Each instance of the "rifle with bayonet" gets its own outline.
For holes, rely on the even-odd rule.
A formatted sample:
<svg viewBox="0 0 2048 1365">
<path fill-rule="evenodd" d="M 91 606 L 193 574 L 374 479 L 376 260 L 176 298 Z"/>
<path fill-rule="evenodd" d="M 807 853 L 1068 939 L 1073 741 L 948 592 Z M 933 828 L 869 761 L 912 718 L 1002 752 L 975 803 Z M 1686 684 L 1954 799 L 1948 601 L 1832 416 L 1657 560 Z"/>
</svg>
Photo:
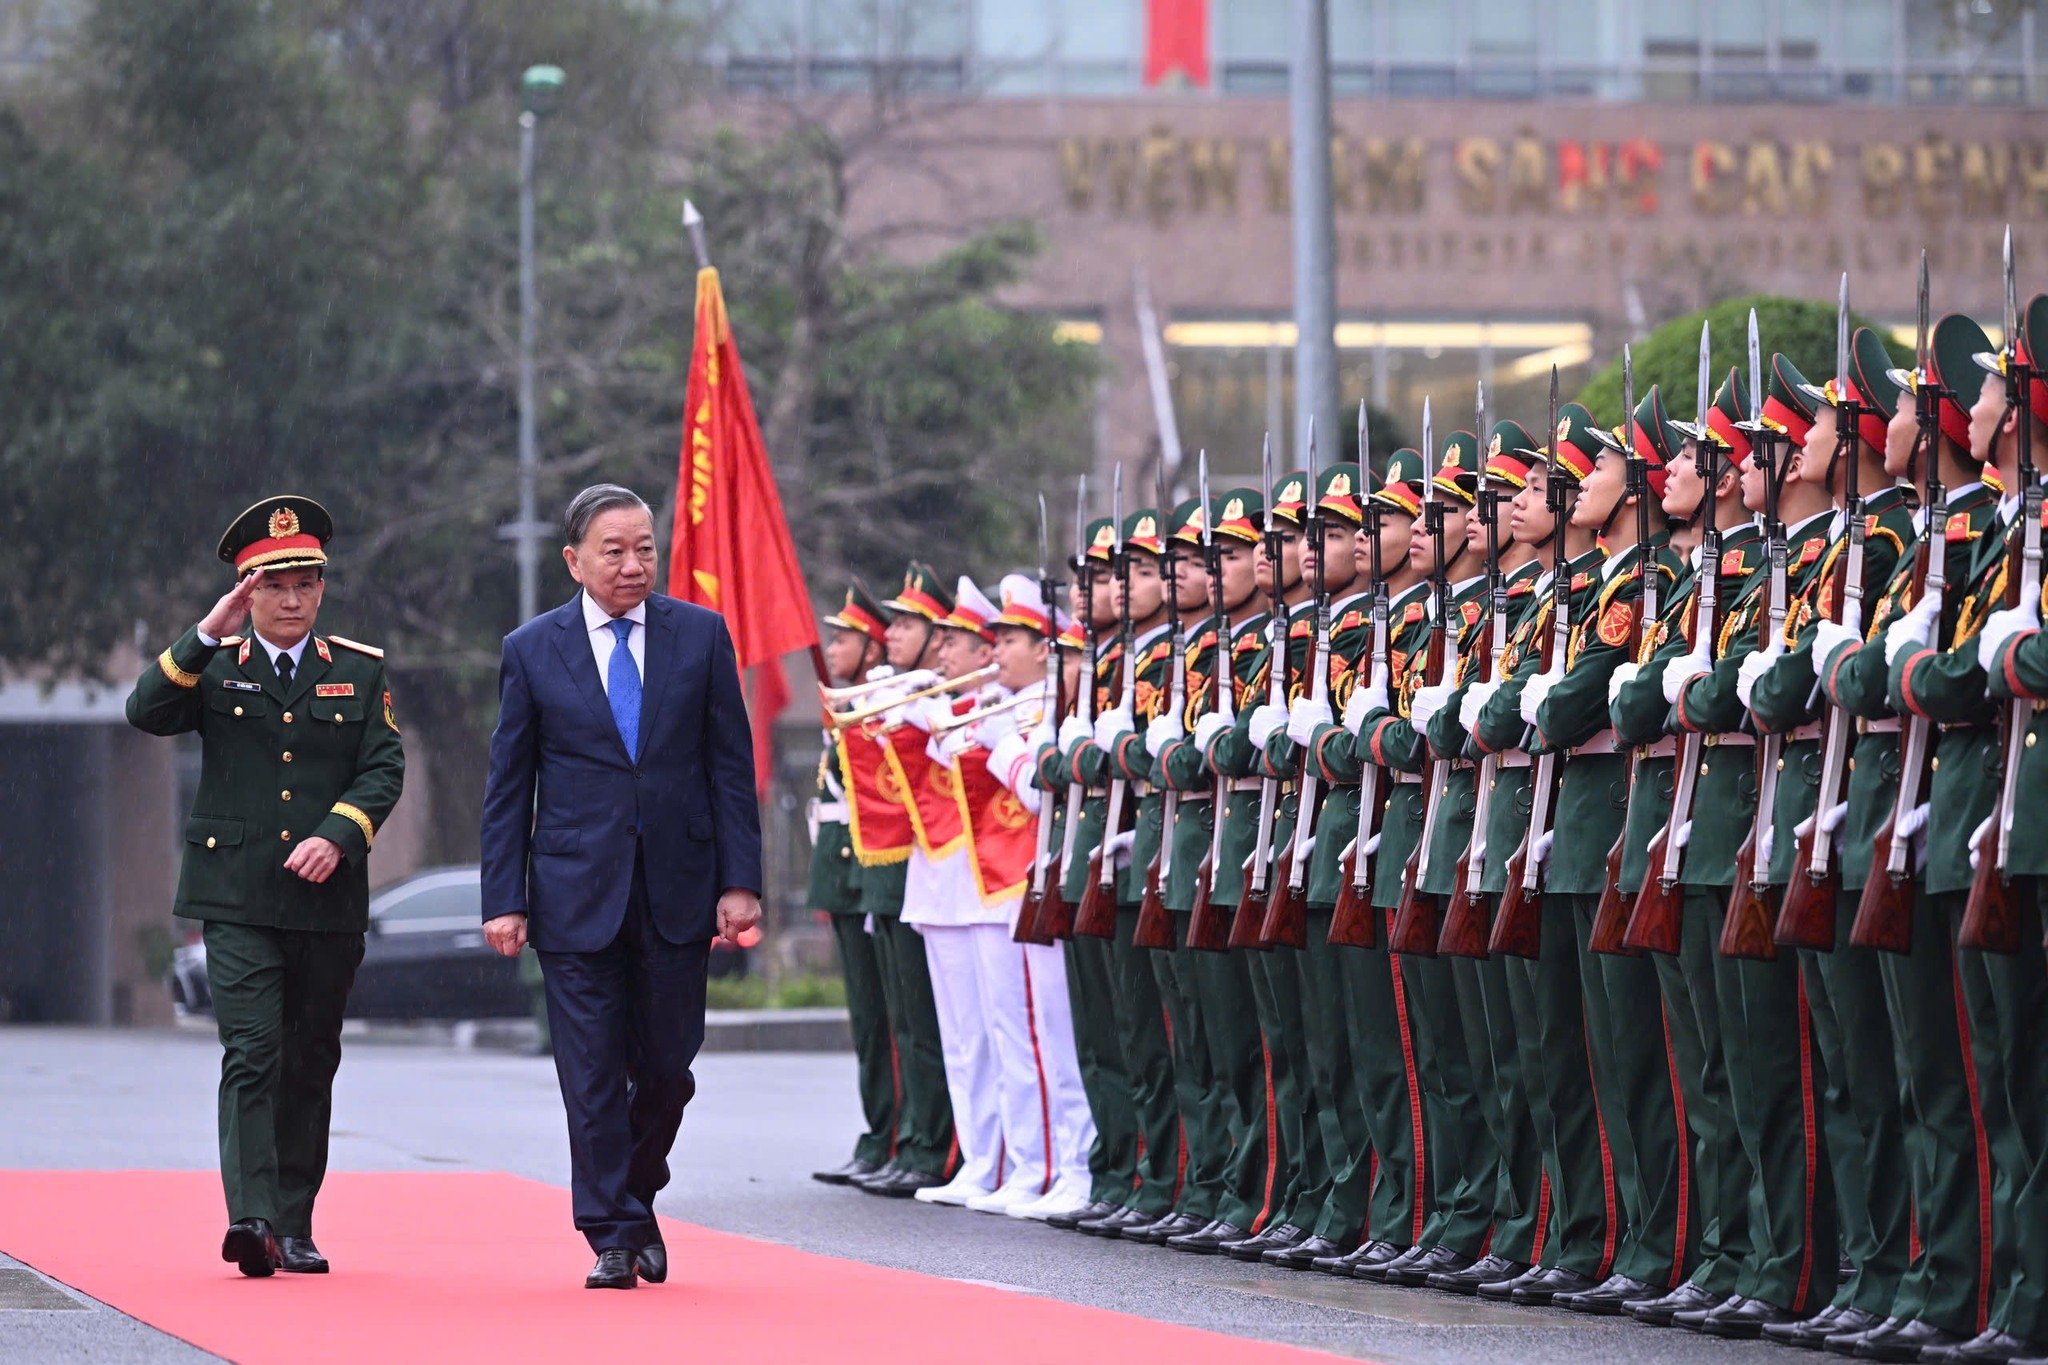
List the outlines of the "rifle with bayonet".
<svg viewBox="0 0 2048 1365">
<path fill-rule="evenodd" d="M 1162 526 L 1160 569 L 1168 615 L 1169 681 L 1165 715 L 1184 717 L 1186 706 L 1185 638 L 1178 600 L 1177 566 L 1179 555 L 1170 525 L 1172 506 L 1164 457 L 1157 467 L 1156 499 Z M 1163 890 L 1171 874 L 1173 829 L 1179 806 L 1179 791 L 1167 784 L 1162 795 L 1161 835 L 1158 849 L 1148 869 L 1132 945 L 1149 949 L 1170 949 L 1175 946 L 1172 915 L 1163 903 Z"/>
<path fill-rule="evenodd" d="M 1911 951 L 1914 894 L 1910 836 L 1898 834 L 1899 826 L 1920 804 L 1931 774 L 1932 725 L 1924 716 L 1910 714 L 1902 718 L 1899 785 L 1894 809 L 1874 840 L 1872 864 L 1851 930 L 1851 944 L 1904 954 Z M 1937 624 L 1944 610 L 1947 573 L 1947 491 L 1941 479 L 1939 409 L 1945 393 L 1937 381 L 1932 361 L 1927 255 L 1921 254 L 1916 315 L 1915 417 L 1918 433 L 1914 458 L 1924 460 L 1924 507 L 1926 519 L 1917 549 L 1912 592 L 1913 604 L 1933 600 Z"/>
<path fill-rule="evenodd" d="M 1420 888 L 1427 871 L 1431 838 L 1449 768 L 1447 759 L 1432 758 L 1428 765 L 1420 839 L 1404 869 L 1402 892 L 1390 934 L 1391 951 L 1433 958 L 1442 934 L 1435 898 Z M 1451 603 L 1445 543 L 1446 503 L 1434 486 L 1433 430 L 1429 398 L 1425 398 L 1423 418 L 1424 500 L 1423 509 L 1426 533 L 1433 537 L 1434 563 L 1431 578 L 1433 609 L 1428 625 L 1429 636 L 1422 668 L 1423 686 L 1439 686 L 1445 676 L 1451 650 L 1449 614 Z"/>
<path fill-rule="evenodd" d="M 1052 832 L 1056 809 L 1049 795 L 1041 802 L 1036 821 L 1036 847 L 1027 886 L 1013 931 L 1013 942 L 1048 946 L 1055 941 L 1040 923 L 1047 889 L 1054 881 Z M 1048 724 L 1056 728 L 1067 707 L 1064 670 L 1059 655 L 1056 598 L 1058 587 L 1050 567 L 1048 515 L 1044 495 L 1038 494 L 1039 528 L 1039 588 L 1047 615 L 1047 659 L 1044 695 L 1052 701 Z"/>
<path fill-rule="evenodd" d="M 1106 811 L 1101 840 L 1090 859 L 1086 889 L 1075 919 L 1074 933 L 1085 937 L 1114 938 L 1117 904 L 1114 857 L 1107 853 L 1111 844 L 1129 822 L 1127 780 L 1112 770 L 1106 801 Z M 1135 645 L 1131 601 L 1131 551 L 1124 537 L 1121 466 L 1117 468 L 1113 481 L 1111 565 L 1119 581 L 1118 641 L 1121 651 L 1118 705 L 1131 706 L 1135 696 Z"/>
<path fill-rule="evenodd" d="M 1198 460 L 1198 498 L 1202 507 L 1201 544 L 1209 576 L 1216 638 L 1212 677 L 1211 712 L 1227 723 L 1235 718 L 1235 686 L 1232 631 L 1224 585 L 1220 545 L 1215 538 L 1205 449 Z M 1224 909 L 1213 901 L 1213 878 L 1220 861 L 1230 779 L 1220 771 L 1214 775 L 1211 802 L 1212 826 L 1208 851 L 1197 875 L 1186 943 L 1187 948 L 1206 951 L 1223 951 L 1228 947 L 1229 925 Z"/>
<path fill-rule="evenodd" d="M 1378 941 L 1377 917 L 1371 902 L 1371 859 L 1365 850 L 1379 831 L 1384 806 L 1379 797 L 1381 770 L 1377 764 L 1362 762 L 1358 814 L 1354 839 L 1342 859 L 1339 892 L 1327 941 L 1332 945 L 1372 948 Z M 1362 523 L 1370 549 L 1372 572 L 1370 617 L 1369 684 L 1384 692 L 1390 684 L 1390 599 L 1381 544 L 1382 509 L 1376 498 L 1362 491 L 1361 502 Z M 1370 435 L 1367 403 L 1361 400 L 1358 421 L 1361 472 L 1370 469 Z"/>
<path fill-rule="evenodd" d="M 1072 701 L 1073 715 L 1092 724 L 1095 713 L 1095 694 L 1100 643 L 1093 615 L 1093 592 L 1096 570 L 1087 555 L 1086 528 L 1087 477 L 1083 474 L 1078 481 L 1074 522 L 1076 547 L 1073 563 L 1078 590 L 1083 641 L 1083 661 Z M 1077 908 L 1065 900 L 1062 885 L 1067 869 L 1073 867 L 1086 792 L 1079 781 L 1068 784 L 1059 866 L 1048 871 L 1041 902 L 1035 914 L 1037 932 L 1047 941 L 1069 940 L 1073 935 Z"/>
<path fill-rule="evenodd" d="M 2012 955 L 2020 950 L 2020 924 L 2011 902 L 2010 852 L 2017 811 L 2019 781 L 2034 703 L 2017 697 L 2008 702 L 2000 722 L 2001 785 L 1986 846 L 1981 849 L 1959 934 L 1959 947 Z M 2030 595 L 2038 602 L 2042 561 L 2041 488 L 2032 453 L 2031 365 L 2019 344 L 2020 326 L 2011 230 L 2008 226 L 2004 244 L 2005 292 L 2004 343 L 2008 409 L 2017 412 L 2017 469 L 2020 486 L 2019 530 L 2010 551 L 2003 606 L 2015 608 Z M 2029 338 L 2029 349 L 2040 342 Z"/>
<path fill-rule="evenodd" d="M 1296 816 L 1291 838 L 1276 862 L 1268 905 L 1259 932 L 1262 946 L 1307 947 L 1306 889 L 1307 855 L 1321 785 L 1304 751 L 1296 792 Z M 1313 548 L 1315 559 L 1311 638 L 1306 663 L 1306 686 L 1312 699 L 1327 704 L 1332 625 L 1324 537 L 1326 522 L 1319 493 L 1320 472 L 1313 416 L 1309 423 L 1304 541 L 1304 553 Z"/>
<path fill-rule="evenodd" d="M 1481 885 L 1487 858 L 1486 835 L 1491 793 L 1497 769 L 1496 755 L 1484 753 L 1476 772 L 1473 830 L 1455 871 L 1452 890 L 1444 905 L 1438 953 L 1471 958 L 1485 958 L 1490 926 Z M 1490 684 L 1507 642 L 1507 581 L 1500 568 L 1499 515 L 1501 498 L 1491 479 L 1487 479 L 1482 455 L 1474 507 L 1485 533 L 1485 577 L 1490 616 L 1489 632 L 1473 641 L 1481 655 L 1469 666 Z M 1476 389 L 1475 432 L 1482 442 L 1488 430 L 1484 385 L 1481 380 Z"/>
<path fill-rule="evenodd" d="M 1661 588 L 1652 539 L 1651 491 L 1633 407 L 1623 421 L 1627 444 L 1627 490 L 1636 498 L 1637 554 L 1633 569 L 1638 605 L 1630 637 L 1629 659 L 1639 655 L 1642 640 L 1659 614 Z M 1628 947 L 1625 936 L 1630 905 L 1619 886 L 1626 836 L 1625 821 L 1605 859 L 1602 893 L 1588 939 L 1591 951 L 1620 956 L 1641 956 L 1641 950 Z M 1703 420 L 1708 392 L 1708 337 L 1703 324 L 1696 385 L 1696 404 Z M 1624 790 L 1633 790 L 1639 767 L 1639 747 L 1629 749 Z"/>
<path fill-rule="evenodd" d="M 1767 834 L 1773 828 L 1783 734 L 1774 731 L 1763 733 L 1756 746 L 1755 775 L 1756 802 L 1749 831 L 1736 855 L 1734 881 L 1718 947 L 1722 956 L 1765 961 L 1776 958 L 1775 915 L 1771 902 L 1768 861 L 1761 856 Z M 1759 614 L 1757 649 L 1765 652 L 1781 639 L 1788 608 L 1787 538 L 1779 504 L 1779 493 L 1791 453 L 1786 448 L 1780 461 L 1777 434 L 1762 420 L 1763 378 L 1755 312 L 1750 310 L 1748 352 L 1755 445 L 1752 456 L 1764 476 L 1764 526 L 1767 580 L 1765 609 Z"/>
<path fill-rule="evenodd" d="M 1254 843 L 1247 865 L 1243 892 L 1231 925 L 1227 946 L 1234 949 L 1267 947 L 1261 936 L 1269 892 L 1269 859 L 1279 798 L 1280 781 L 1268 775 L 1261 780 L 1260 799 Z M 1270 433 L 1262 450 L 1262 477 L 1268 494 L 1263 531 L 1265 551 L 1271 571 L 1270 591 L 1272 616 L 1268 623 L 1267 706 L 1285 707 L 1289 685 L 1289 620 L 1282 579 L 1282 533 L 1274 509 Z"/>
<path fill-rule="evenodd" d="M 1850 745 L 1856 730 L 1854 716 L 1828 702 L 1824 723 L 1821 772 L 1815 812 L 1794 850 L 1792 874 L 1783 894 L 1775 932 L 1777 944 L 1829 952 L 1835 947 L 1841 878 L 1834 834 L 1826 827 L 1828 813 L 1846 797 Z M 1867 535 L 1860 489 L 1860 420 L 1865 409 L 1853 394 L 1850 379 L 1849 279 L 1843 272 L 1838 292 L 1835 398 L 1837 428 L 1834 461 L 1845 470 L 1846 551 L 1830 571 L 1830 583 L 1822 592 L 1831 602 L 1831 620 L 1861 635 Z M 1825 661 L 1814 659 L 1817 670 Z"/>
</svg>

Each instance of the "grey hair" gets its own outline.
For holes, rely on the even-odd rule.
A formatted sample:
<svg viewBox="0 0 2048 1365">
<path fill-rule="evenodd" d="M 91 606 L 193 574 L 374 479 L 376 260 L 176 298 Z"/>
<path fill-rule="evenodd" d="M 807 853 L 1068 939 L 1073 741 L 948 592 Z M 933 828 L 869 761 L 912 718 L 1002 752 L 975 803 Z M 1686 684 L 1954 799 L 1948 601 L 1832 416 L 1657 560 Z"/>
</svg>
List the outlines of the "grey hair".
<svg viewBox="0 0 2048 1365">
<path fill-rule="evenodd" d="M 602 483 L 585 488 L 572 499 L 564 513 L 563 527 L 567 543 L 573 547 L 582 543 L 594 519 L 604 512 L 623 507 L 633 507 L 647 513 L 651 522 L 653 518 L 651 508 L 633 491 L 617 484 Z"/>
</svg>

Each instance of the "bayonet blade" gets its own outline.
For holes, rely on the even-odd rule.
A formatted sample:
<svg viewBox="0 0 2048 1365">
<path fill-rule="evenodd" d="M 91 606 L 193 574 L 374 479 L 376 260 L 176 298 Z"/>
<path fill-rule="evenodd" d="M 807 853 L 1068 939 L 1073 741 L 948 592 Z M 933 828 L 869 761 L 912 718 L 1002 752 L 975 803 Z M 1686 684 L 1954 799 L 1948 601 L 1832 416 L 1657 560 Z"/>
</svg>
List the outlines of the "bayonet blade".
<svg viewBox="0 0 2048 1365">
<path fill-rule="evenodd" d="M 1626 455 L 1631 459 L 1635 458 L 1634 420 L 1635 400 L 1631 347 L 1624 343 L 1623 368 L 1624 408 L 1621 427 Z"/>
<path fill-rule="evenodd" d="M 1849 277 L 1846 271 L 1841 276 L 1838 293 L 1836 363 L 1836 392 L 1838 399 L 1847 392 L 1849 371 L 1850 333 Z"/>
<path fill-rule="evenodd" d="M 2004 324 L 2003 348 L 2009 355 L 2016 356 L 2019 317 L 2012 232 L 2009 223 L 2005 231 L 2003 247 L 2004 293 Z"/>
<path fill-rule="evenodd" d="M 1086 473 L 1079 476 L 1077 483 L 1076 506 L 1074 525 L 1077 564 L 1084 562 L 1088 547 L 1086 541 L 1086 514 L 1088 481 Z"/>
<path fill-rule="evenodd" d="M 1270 534 L 1274 528 L 1274 509 L 1273 468 L 1271 450 L 1271 432 L 1267 431 L 1262 442 L 1261 462 L 1262 476 L 1261 491 L 1264 502 L 1263 531 Z"/>
<path fill-rule="evenodd" d="M 1201 542 L 1205 550 L 1213 546 L 1213 509 L 1211 505 L 1208 464 L 1205 447 L 1198 451 L 1198 488 L 1197 495 L 1201 511 Z"/>
<path fill-rule="evenodd" d="M 1434 477 L 1436 454 L 1434 447 L 1432 411 L 1430 398 L 1425 396 L 1422 420 L 1422 452 L 1424 464 L 1424 475 L 1422 495 L 1426 501 L 1430 496 Z"/>
<path fill-rule="evenodd" d="M 1928 254 L 1923 247 L 1919 260 L 1916 307 L 1916 343 L 1915 356 L 1916 380 L 1923 379 L 1930 370 L 1930 300 Z"/>
<path fill-rule="evenodd" d="M 1752 421 L 1760 420 L 1762 415 L 1764 380 L 1762 370 L 1757 316 L 1753 307 L 1749 312 L 1747 336 L 1747 356 L 1749 371 L 1750 417 Z"/>
<path fill-rule="evenodd" d="M 1696 388 L 1695 423 L 1704 431 L 1708 418 L 1711 396 L 1710 323 L 1703 320 L 1699 345 Z"/>
<path fill-rule="evenodd" d="M 1475 438 L 1483 448 L 1487 440 L 1488 432 L 1485 386 L 1483 379 L 1476 382 L 1475 399 Z"/>
<path fill-rule="evenodd" d="M 1123 546 L 1123 474 L 1122 465 L 1118 464 L 1113 472 L 1112 511 L 1113 554 L 1121 554 Z"/>
<path fill-rule="evenodd" d="M 1317 499 L 1316 494 L 1318 482 L 1318 446 L 1315 425 L 1315 418 L 1312 413 L 1308 421 L 1306 466 L 1307 470 L 1307 483 L 1305 495 L 1308 506 L 1304 516 L 1312 516 Z"/>
<path fill-rule="evenodd" d="M 1041 491 L 1037 496 L 1039 519 L 1038 529 L 1039 559 L 1039 576 L 1042 581 L 1051 579 L 1049 545 L 1049 518 L 1045 496 Z"/>
</svg>

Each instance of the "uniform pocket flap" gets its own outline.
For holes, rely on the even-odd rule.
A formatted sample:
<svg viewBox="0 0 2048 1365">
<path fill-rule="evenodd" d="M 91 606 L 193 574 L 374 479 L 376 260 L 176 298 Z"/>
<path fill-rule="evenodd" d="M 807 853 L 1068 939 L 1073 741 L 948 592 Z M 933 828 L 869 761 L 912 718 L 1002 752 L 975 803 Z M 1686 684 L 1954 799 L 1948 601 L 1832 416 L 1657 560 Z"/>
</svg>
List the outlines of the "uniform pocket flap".
<svg viewBox="0 0 2048 1365">
<path fill-rule="evenodd" d="M 366 718 L 366 705 L 364 699 L 349 697 L 316 697 L 310 701 L 310 712 L 317 721 L 331 723 L 360 723 Z"/>
<path fill-rule="evenodd" d="M 556 855 L 573 854 L 580 846 L 581 831 L 574 828 L 541 828 L 534 831 L 530 847 L 535 854 Z"/>
<path fill-rule="evenodd" d="M 239 846 L 243 842 L 245 822 L 240 818 L 193 816 L 188 819 L 185 834 L 186 842 L 210 848 Z"/>
<path fill-rule="evenodd" d="M 269 697 L 259 689 L 247 691 L 220 687 L 207 690 L 207 703 L 210 710 L 221 715 L 237 717 L 244 716 L 257 717 L 269 714 Z"/>
</svg>

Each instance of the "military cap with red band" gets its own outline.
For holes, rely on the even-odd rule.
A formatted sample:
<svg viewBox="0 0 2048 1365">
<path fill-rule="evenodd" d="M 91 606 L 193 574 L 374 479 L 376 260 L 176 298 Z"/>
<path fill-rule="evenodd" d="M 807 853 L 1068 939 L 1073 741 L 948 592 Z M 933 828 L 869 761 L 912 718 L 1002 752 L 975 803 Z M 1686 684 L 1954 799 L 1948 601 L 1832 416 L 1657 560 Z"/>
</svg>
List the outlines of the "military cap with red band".
<svg viewBox="0 0 2048 1365">
<path fill-rule="evenodd" d="M 1274 520 L 1299 528 L 1303 523 L 1307 494 L 1306 490 L 1307 478 L 1305 470 L 1293 470 L 1277 478 L 1272 494 L 1271 511 Z"/>
<path fill-rule="evenodd" d="M 944 627 L 971 633 L 992 644 L 994 638 L 993 622 L 998 612 L 995 606 L 969 577 L 962 575 L 957 581 L 954 608 L 937 623 Z"/>
<path fill-rule="evenodd" d="M 1640 401 L 1631 417 L 1633 448 L 1622 453 L 1644 461 L 1646 479 L 1652 496 L 1662 498 L 1671 463 L 1677 458 L 1683 435 L 1670 420 L 1659 385 L 1653 384 Z"/>
<path fill-rule="evenodd" d="M 940 623 L 953 611 L 953 600 L 942 585 L 934 568 L 913 560 L 906 570 L 902 586 L 897 595 L 886 603 L 891 610 L 920 617 L 934 624 Z"/>
<path fill-rule="evenodd" d="M 1923 375 L 1914 369 L 1894 368 L 1887 373 L 1902 388 L 1919 394 L 1927 382 L 1949 391 L 1951 400 L 1938 405 L 1941 435 L 1963 450 L 1970 450 L 1969 411 L 1979 396 L 1987 375 L 1973 360 L 1977 354 L 1993 350 L 1987 334 L 1973 319 L 1961 314 L 1946 314 L 1935 324 L 1929 344 L 1931 375 Z"/>
<path fill-rule="evenodd" d="M 323 566 L 327 561 L 324 548 L 334 535 L 332 517 L 317 501 L 297 495 L 284 495 L 257 502 L 236 517 L 224 534 L 217 551 L 220 559 L 233 565 L 238 576 L 260 569 L 274 570 Z"/>
<path fill-rule="evenodd" d="M 1747 408 L 1746 389 L 1739 371 L 1732 367 L 1714 395 L 1703 424 L 1673 421 L 1671 425 L 1684 435 L 1727 450 L 1732 463 L 1738 464 L 1747 459 L 1752 449 L 1752 439 L 1746 428 L 1750 420 Z"/>
<path fill-rule="evenodd" d="M 1124 547 L 1127 552 L 1134 551 L 1157 556 L 1162 552 L 1164 544 L 1160 514 L 1156 509 L 1144 508 L 1131 513 L 1126 519 L 1124 526 Z"/>
<path fill-rule="evenodd" d="M 1437 470 L 1431 484 L 1433 490 L 1443 493 L 1469 507 L 1475 505 L 1480 466 L 1478 438 L 1472 433 L 1460 430 L 1445 436 Z"/>
<path fill-rule="evenodd" d="M 1323 471 L 1319 478 L 1317 506 L 1325 515 L 1336 517 L 1354 528 L 1362 522 L 1362 513 L 1359 500 L 1361 474 L 1358 464 L 1346 462 L 1335 464 Z"/>
<path fill-rule="evenodd" d="M 1215 499 L 1214 534 L 1217 538 L 1232 539 L 1249 544 L 1257 544 L 1262 534 L 1264 507 L 1263 494 L 1256 488 L 1240 487 L 1226 491 Z"/>
<path fill-rule="evenodd" d="M 1527 447 L 1527 453 L 1574 480 L 1582 481 L 1589 476 L 1601 450 L 1619 448 L 1601 428 L 1588 409 L 1575 401 L 1559 406 L 1557 426 L 1549 447 Z"/>
<path fill-rule="evenodd" d="M 1424 471 L 1424 463 L 1420 452 L 1410 447 L 1401 447 L 1390 454 L 1382 481 L 1369 496 L 1373 503 L 1413 518 L 1421 514 L 1421 497 L 1419 487 Z"/>
<path fill-rule="evenodd" d="M 1489 437 L 1486 460 L 1482 472 L 1485 478 L 1519 490 L 1526 485 L 1529 472 L 1535 460 L 1537 444 L 1531 435 L 1519 422 L 1503 420 L 1496 423 Z"/>
<path fill-rule="evenodd" d="M 1796 448 L 1803 449 L 1817 411 L 1811 385 L 1782 353 L 1774 353 L 1771 358 L 1762 411 L 1751 425 L 1752 429 L 1767 428 L 1786 436 Z"/>
<path fill-rule="evenodd" d="M 1196 498 L 1190 498 L 1175 506 L 1168 522 L 1168 538 L 1178 545 L 1200 546 L 1210 511 Z"/>
<path fill-rule="evenodd" d="M 884 643 L 886 639 L 886 622 L 881 608 L 864 584 L 857 580 L 846 591 L 845 601 L 838 611 L 825 617 L 825 624 L 836 629 L 851 631 L 878 643 Z"/>
<path fill-rule="evenodd" d="M 1989 372 L 2006 378 L 2017 348 L 2018 358 L 2031 369 L 2029 407 L 2036 420 L 2048 421 L 2048 376 L 2043 375 L 2037 350 L 2043 338 L 2048 338 L 2048 293 L 2034 296 L 2021 315 L 2017 338 L 2007 338 L 2007 346 L 1996 352 L 1980 353 L 1973 357 L 1978 365 Z"/>
<path fill-rule="evenodd" d="M 1806 392 L 1816 400 L 1838 408 L 1851 401 L 1859 407 L 1857 436 L 1865 443 L 1880 452 L 1885 446 L 1888 425 L 1897 410 L 1901 386 L 1892 379 L 1892 361 L 1885 344 L 1870 327 L 1857 328 L 1851 340 L 1850 371 L 1845 384 L 1834 378 L 1819 386 L 1805 385 Z"/>
<path fill-rule="evenodd" d="M 1025 629 L 1050 638 L 1055 632 L 1054 622 L 1037 579 L 1020 573 L 1013 573 L 1005 576 L 999 583 L 1000 609 L 989 622 L 991 627 L 1013 627 Z"/>
<path fill-rule="evenodd" d="M 1087 547 L 1086 556 L 1091 563 L 1104 564 L 1109 562 L 1116 543 L 1116 528 L 1111 518 L 1099 518 L 1089 523 L 1086 532 Z"/>
</svg>

